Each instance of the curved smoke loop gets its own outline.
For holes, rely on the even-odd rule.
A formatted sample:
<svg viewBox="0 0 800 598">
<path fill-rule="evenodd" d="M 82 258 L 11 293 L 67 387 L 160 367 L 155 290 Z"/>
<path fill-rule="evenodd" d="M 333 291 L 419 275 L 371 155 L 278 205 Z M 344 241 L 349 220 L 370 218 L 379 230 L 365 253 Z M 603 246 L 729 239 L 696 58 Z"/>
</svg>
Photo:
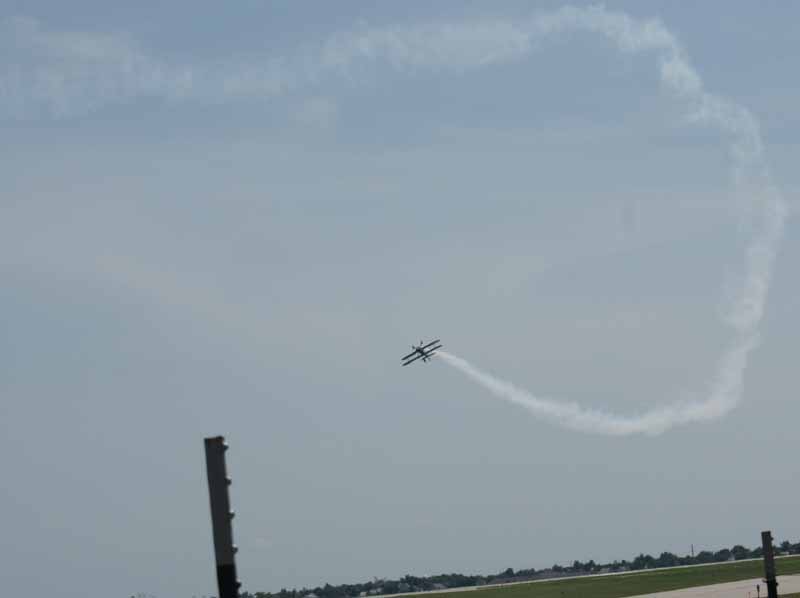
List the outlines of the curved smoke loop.
<svg viewBox="0 0 800 598">
<path fill-rule="evenodd" d="M 656 21 L 637 21 L 623 14 L 608 12 L 601 8 L 579 9 L 567 8 L 550 15 L 537 18 L 527 30 L 531 37 L 570 31 L 582 31 L 603 34 L 624 52 L 657 52 L 662 84 L 688 104 L 693 121 L 718 127 L 730 136 L 734 183 L 761 216 L 757 231 L 747 248 L 743 283 L 726 320 L 736 333 L 735 340 L 719 361 L 705 400 L 672 404 L 638 415 L 624 416 L 584 407 L 575 403 L 542 398 L 482 371 L 459 357 L 443 352 L 438 352 L 446 363 L 456 368 L 498 397 L 527 408 L 534 414 L 571 429 L 608 435 L 659 434 L 677 425 L 718 419 L 735 408 L 741 399 L 743 379 L 749 356 L 758 343 L 758 330 L 766 302 L 775 255 L 781 239 L 787 210 L 785 202 L 771 181 L 763 156 L 763 148 L 758 124 L 752 114 L 742 107 L 705 91 L 703 83 L 674 36 Z"/>
</svg>

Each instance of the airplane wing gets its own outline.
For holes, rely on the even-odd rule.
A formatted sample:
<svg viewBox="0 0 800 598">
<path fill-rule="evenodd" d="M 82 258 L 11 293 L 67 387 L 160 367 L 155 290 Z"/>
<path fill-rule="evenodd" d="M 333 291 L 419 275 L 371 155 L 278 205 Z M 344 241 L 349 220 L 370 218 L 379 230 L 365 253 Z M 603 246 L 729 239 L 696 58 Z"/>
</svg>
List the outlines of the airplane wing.
<svg viewBox="0 0 800 598">
<path fill-rule="evenodd" d="M 428 355 L 432 355 L 434 351 L 438 350 L 438 349 L 442 348 L 442 344 L 438 345 L 429 349 L 425 349 L 424 352 Z"/>
<path fill-rule="evenodd" d="M 437 339 L 421 347 L 422 350 L 424 350 L 438 343 L 440 343 L 440 339 Z"/>
<path fill-rule="evenodd" d="M 418 353 L 416 349 L 413 352 L 403 357 L 402 360 L 408 359 L 409 358 L 415 355 L 418 355 Z"/>
<path fill-rule="evenodd" d="M 423 355 L 417 355 L 417 356 L 403 363 L 402 362 L 402 366 L 406 366 L 423 357 Z"/>
</svg>

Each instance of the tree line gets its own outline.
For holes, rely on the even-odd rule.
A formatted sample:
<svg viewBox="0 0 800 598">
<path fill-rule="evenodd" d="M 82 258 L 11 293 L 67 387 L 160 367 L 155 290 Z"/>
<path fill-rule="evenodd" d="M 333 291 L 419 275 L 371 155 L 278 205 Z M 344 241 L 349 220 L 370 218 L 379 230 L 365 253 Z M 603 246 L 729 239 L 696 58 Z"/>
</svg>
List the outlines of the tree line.
<svg viewBox="0 0 800 598">
<path fill-rule="evenodd" d="M 442 574 L 424 577 L 408 575 L 396 580 L 378 579 L 361 583 L 334 585 L 327 584 L 319 587 L 288 590 L 284 588 L 277 592 L 242 592 L 240 598 L 347 598 L 438 590 L 453 588 L 506 583 L 571 576 L 630 571 L 678 566 L 705 564 L 764 557 L 762 548 L 748 549 L 740 544 L 729 549 L 725 548 L 717 551 L 702 551 L 694 555 L 679 556 L 669 552 L 663 552 L 657 557 L 641 554 L 629 561 L 625 560 L 599 564 L 592 560 L 585 562 L 576 560 L 570 565 L 563 566 L 556 564 L 550 567 L 538 570 L 531 568 L 515 570 L 508 568 L 498 573 L 485 575 Z M 785 541 L 775 548 L 777 554 L 800 554 L 800 543 Z"/>
</svg>

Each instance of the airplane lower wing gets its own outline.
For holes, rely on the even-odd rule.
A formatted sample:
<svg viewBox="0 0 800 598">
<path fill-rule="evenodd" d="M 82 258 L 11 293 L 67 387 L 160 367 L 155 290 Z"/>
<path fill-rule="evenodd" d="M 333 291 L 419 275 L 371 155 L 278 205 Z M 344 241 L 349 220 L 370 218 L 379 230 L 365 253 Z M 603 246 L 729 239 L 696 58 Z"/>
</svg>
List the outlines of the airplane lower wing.
<svg viewBox="0 0 800 598">
<path fill-rule="evenodd" d="M 406 361 L 402 365 L 404 366 L 414 362 L 420 359 L 427 360 L 437 354 L 433 351 L 428 350 L 424 353 Z"/>
<path fill-rule="evenodd" d="M 402 366 L 405 366 L 416 361 L 421 358 L 425 356 L 423 355 L 418 355 L 412 359 L 409 360 L 402 363 Z"/>
</svg>

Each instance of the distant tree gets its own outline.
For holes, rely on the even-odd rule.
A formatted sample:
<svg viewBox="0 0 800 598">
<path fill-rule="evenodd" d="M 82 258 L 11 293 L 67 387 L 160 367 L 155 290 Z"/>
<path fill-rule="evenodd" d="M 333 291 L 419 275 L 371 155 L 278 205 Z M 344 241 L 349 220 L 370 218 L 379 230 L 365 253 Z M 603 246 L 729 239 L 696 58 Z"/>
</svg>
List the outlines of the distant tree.
<svg viewBox="0 0 800 598">
<path fill-rule="evenodd" d="M 655 559 L 650 555 L 641 554 L 635 558 L 631 564 L 631 569 L 636 570 L 651 568 L 655 567 Z"/>
<path fill-rule="evenodd" d="M 751 551 L 743 546 L 741 545 L 735 545 L 731 550 L 733 557 L 737 560 L 747 559 L 751 557 Z"/>
<path fill-rule="evenodd" d="M 730 560 L 732 554 L 730 549 L 724 548 L 714 553 L 714 562 L 722 562 Z"/>
<path fill-rule="evenodd" d="M 714 562 L 714 554 L 709 551 L 700 551 L 695 558 L 695 562 L 699 564 L 704 564 Z"/>
<path fill-rule="evenodd" d="M 398 592 L 399 582 L 391 580 L 383 582 L 383 593 L 388 594 L 393 594 Z"/>
<path fill-rule="evenodd" d="M 675 554 L 668 552 L 662 552 L 658 559 L 656 559 L 654 563 L 656 567 L 669 567 L 675 566 L 679 565 L 678 558 Z"/>
</svg>

